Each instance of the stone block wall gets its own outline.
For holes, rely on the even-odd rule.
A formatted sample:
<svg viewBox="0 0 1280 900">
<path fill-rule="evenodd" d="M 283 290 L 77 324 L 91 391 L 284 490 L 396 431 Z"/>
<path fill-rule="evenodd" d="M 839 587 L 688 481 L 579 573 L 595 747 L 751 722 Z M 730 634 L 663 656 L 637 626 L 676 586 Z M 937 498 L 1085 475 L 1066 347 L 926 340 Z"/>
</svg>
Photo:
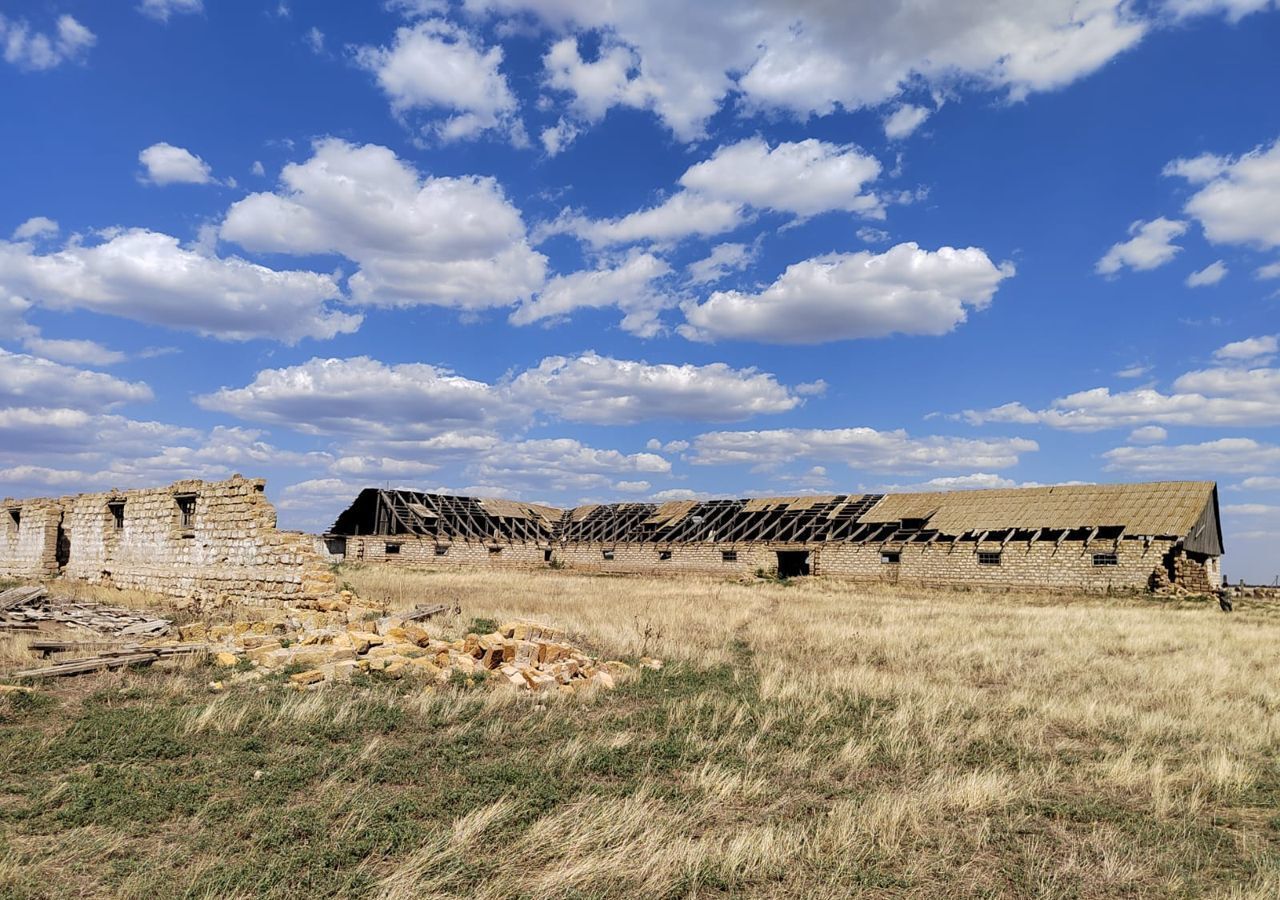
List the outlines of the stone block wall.
<svg viewBox="0 0 1280 900">
<path fill-rule="evenodd" d="M 768 571 L 776 568 L 775 547 L 759 543 L 732 545 L 707 542 L 691 542 L 669 546 L 650 543 L 611 544 L 579 544 L 555 548 L 555 556 L 569 568 L 600 572 L 644 574 L 706 574 L 732 576 L 750 575 L 762 569 Z M 726 553 L 734 557 L 727 560 Z"/>
<path fill-rule="evenodd" d="M 413 535 L 363 536 L 346 538 L 345 561 L 350 562 L 374 562 L 382 564 L 421 567 L 464 568 L 488 567 L 503 568 L 520 568 L 541 567 L 547 565 L 545 554 L 548 548 L 525 542 L 499 542 L 485 543 L 460 541 L 441 543 L 432 538 Z M 398 548 L 397 552 L 386 552 L 389 546 Z M 438 547 L 444 549 L 443 553 L 436 552 Z"/>
<path fill-rule="evenodd" d="M 46 499 L 22 502 L 6 499 L 0 503 L 0 576 L 35 578 L 56 574 L 58 567 L 56 559 L 56 547 L 57 531 L 62 515 L 61 507 L 54 501 Z"/>
<path fill-rule="evenodd" d="M 1222 586 L 1220 562 L 1217 558 L 1207 557 L 1181 552 L 1173 556 L 1174 582 L 1189 591 L 1207 593 L 1217 590 Z"/>
<path fill-rule="evenodd" d="M 1116 542 L 1050 541 L 995 543 L 962 542 L 902 544 L 888 547 L 877 544 L 824 544 L 816 557 L 814 574 L 835 575 L 892 583 L 968 585 L 998 587 L 1043 587 L 1094 591 L 1118 588 L 1144 588 L 1174 542 L 1127 539 Z M 1115 556 L 1115 565 L 1095 565 L 1095 556 Z M 897 563 L 885 561 L 886 552 L 899 554 Z M 999 564 L 983 563 L 998 552 Z"/>
<path fill-rule="evenodd" d="M 832 542 L 812 545 L 752 543 L 733 545 L 706 542 L 670 545 L 649 543 L 553 545 L 550 557 L 567 568 L 580 571 L 635 574 L 686 574 L 748 576 L 760 571 L 776 574 L 779 551 L 807 551 L 812 574 L 870 582 L 1099 591 L 1124 588 L 1143 589 L 1177 544 L 1169 540 L 1125 539 L 1118 541 L 1009 542 L 1005 544 L 966 542 L 887 545 Z M 542 568 L 549 564 L 543 546 L 504 544 L 500 553 L 492 553 L 484 543 L 452 543 L 444 555 L 437 554 L 435 539 L 412 536 L 347 537 L 346 560 L 424 567 L 491 567 Z M 981 563 L 979 554 L 999 554 L 999 564 Z M 1105 563 L 1114 554 L 1114 564 L 1095 564 L 1095 555 L 1103 555 Z M 387 543 L 399 545 L 399 553 L 386 554 Z M 1192 565 L 1184 562 L 1179 571 L 1194 575 Z M 886 561 L 886 553 L 897 553 L 897 562 Z"/>
<path fill-rule="evenodd" d="M 0 544 L 0 575 L 64 577 L 207 601 L 230 599 L 252 602 L 298 601 L 331 597 L 336 591 L 335 579 L 310 535 L 277 531 L 275 510 L 265 497 L 263 480 L 235 477 L 223 482 L 184 481 L 162 488 L 83 494 L 63 498 L 20 501 L 4 500 L 0 507 L 22 509 L 17 539 Z M 59 522 L 67 545 L 66 558 L 60 566 L 57 551 Z M 185 522 L 180 502 L 189 504 L 190 514 Z"/>
</svg>

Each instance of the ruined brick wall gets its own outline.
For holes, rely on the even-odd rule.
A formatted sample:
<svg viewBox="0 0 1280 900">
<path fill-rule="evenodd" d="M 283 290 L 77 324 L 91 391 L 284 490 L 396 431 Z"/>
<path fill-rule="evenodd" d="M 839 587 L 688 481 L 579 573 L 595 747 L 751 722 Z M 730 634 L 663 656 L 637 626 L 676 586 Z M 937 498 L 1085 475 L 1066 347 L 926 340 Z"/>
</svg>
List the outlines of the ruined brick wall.
<svg viewBox="0 0 1280 900">
<path fill-rule="evenodd" d="M 758 572 L 777 573 L 778 551 L 807 551 L 812 574 L 869 582 L 1100 591 L 1110 589 L 1146 589 L 1152 574 L 1177 545 L 1169 540 L 1124 539 L 1115 541 L 1011 542 L 1006 544 L 966 542 L 891 545 L 832 542 L 811 545 L 754 543 L 733 545 L 704 542 L 668 545 L 650 543 L 553 545 L 552 559 L 572 570 L 607 573 L 749 576 Z M 491 553 L 484 544 L 450 543 L 446 555 L 437 555 L 434 539 L 411 536 L 347 537 L 346 560 L 426 567 L 493 567 L 540 568 L 548 566 L 544 548 L 528 544 L 503 545 L 501 554 Z M 1197 579 L 1196 564 L 1186 560 L 1179 571 Z M 999 553 L 999 564 L 981 563 L 979 554 Z M 399 545 L 399 553 L 388 555 L 384 550 L 388 543 Z M 886 551 L 898 554 L 897 562 L 885 562 Z M 1211 560 L 1198 568 L 1209 573 Z"/>
<path fill-rule="evenodd" d="M 236 476 L 225 482 L 184 481 L 162 488 L 83 494 L 70 497 L 4 503 L 23 508 L 18 543 L 0 544 L 0 574 L 53 575 L 207 601 L 230 599 L 253 602 L 326 598 L 335 592 L 335 580 L 311 535 L 277 531 L 275 510 L 263 494 L 264 482 Z M 56 549 L 59 519 L 68 544 L 65 565 L 58 566 Z M 181 502 L 189 504 L 189 515 L 184 517 Z M 33 571 L 33 556 L 40 561 Z"/>
<path fill-rule="evenodd" d="M 55 501 L 45 499 L 23 502 L 7 499 L 0 503 L 0 576 L 28 578 L 42 577 L 57 573 L 56 548 L 57 531 L 62 514 L 61 506 Z"/>
<path fill-rule="evenodd" d="M 825 544 L 816 556 L 814 574 L 833 575 L 893 583 L 968 585 L 1002 587 L 1044 587 L 1095 591 L 1118 588 L 1144 589 L 1173 541 L 1125 540 L 1117 542 L 1094 542 L 1086 546 L 1083 541 L 996 543 L 958 542 L 926 544 L 905 544 L 889 547 L 873 544 Z M 885 551 L 898 553 L 898 562 L 885 562 Z M 1107 563 L 1113 553 L 1116 564 L 1095 565 L 1095 555 Z M 994 553 L 999 553 L 999 564 L 983 563 L 983 559 L 991 560 Z"/>
<path fill-rule="evenodd" d="M 411 535 L 346 537 L 345 561 L 350 562 L 374 562 L 387 565 L 474 568 L 479 567 L 520 568 L 546 566 L 545 548 L 527 542 L 437 542 L 434 538 Z M 388 546 L 399 548 L 396 552 L 388 552 Z"/>
<path fill-rule="evenodd" d="M 579 544 L 555 548 L 555 557 L 571 568 L 591 571 L 642 574 L 710 574 L 732 576 L 750 575 L 762 569 L 768 571 L 776 567 L 776 557 L 772 547 L 764 544 L 729 545 L 706 542 L 692 542 L 670 546 L 649 543 L 637 544 Z M 726 553 L 735 558 L 726 559 Z"/>
<path fill-rule="evenodd" d="M 1174 577 L 1175 583 L 1190 591 L 1208 593 L 1216 590 L 1221 587 L 1221 574 L 1218 559 L 1198 557 L 1182 552 L 1173 555 Z"/>
</svg>

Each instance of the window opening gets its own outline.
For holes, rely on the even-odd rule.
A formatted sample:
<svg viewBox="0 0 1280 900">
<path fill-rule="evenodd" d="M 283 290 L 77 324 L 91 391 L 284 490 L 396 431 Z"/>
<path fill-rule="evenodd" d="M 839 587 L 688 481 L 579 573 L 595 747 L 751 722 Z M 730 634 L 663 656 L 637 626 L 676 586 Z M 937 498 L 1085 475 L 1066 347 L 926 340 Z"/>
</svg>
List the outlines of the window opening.
<svg viewBox="0 0 1280 900">
<path fill-rule="evenodd" d="M 193 495 L 176 495 L 175 499 L 179 512 L 179 527 L 184 530 L 193 530 L 195 526 L 195 513 L 197 497 Z"/>
</svg>

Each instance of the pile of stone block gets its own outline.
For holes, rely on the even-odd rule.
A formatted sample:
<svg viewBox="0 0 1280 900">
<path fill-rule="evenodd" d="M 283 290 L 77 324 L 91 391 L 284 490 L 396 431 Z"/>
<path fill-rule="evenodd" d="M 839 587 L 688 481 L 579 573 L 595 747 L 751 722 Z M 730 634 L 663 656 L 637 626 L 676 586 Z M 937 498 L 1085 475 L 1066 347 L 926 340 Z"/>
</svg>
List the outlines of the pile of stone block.
<svg viewBox="0 0 1280 900">
<path fill-rule="evenodd" d="M 563 630 L 534 622 L 512 621 L 487 634 L 469 633 L 452 641 L 434 636 L 420 623 L 393 615 L 366 620 L 357 606 L 344 609 L 272 614 L 265 611 L 258 620 L 219 625 L 195 624 L 181 627 L 182 641 L 208 644 L 218 665 L 230 670 L 227 681 L 251 680 L 270 673 L 293 670 L 288 679 L 294 687 L 305 688 L 350 680 L 354 675 L 372 673 L 392 679 L 414 676 L 440 684 L 458 683 L 508 685 L 524 691 L 568 693 L 586 685 L 611 689 L 634 668 L 621 660 L 599 661 L 570 641 Z M 639 664 L 649 668 L 661 668 L 661 661 L 645 658 Z M 225 682 L 214 682 L 215 690 Z"/>
<path fill-rule="evenodd" d="M 512 621 L 489 633 L 469 633 L 450 641 L 427 629 L 425 619 L 450 610 L 441 604 L 388 616 L 362 605 L 346 590 L 339 597 L 315 599 L 298 606 L 242 609 L 238 621 L 224 623 L 196 622 L 177 626 L 178 637 L 160 637 L 110 648 L 96 657 L 62 660 L 50 668 L 21 673 L 33 677 L 55 674 L 77 674 L 128 665 L 145 665 L 170 656 L 208 653 L 226 673 L 210 686 L 219 691 L 229 683 L 255 680 L 274 673 L 288 673 L 288 683 L 298 689 L 317 688 L 327 683 L 349 681 L 358 674 L 372 674 L 393 680 L 412 676 L 432 683 L 505 686 L 536 692 L 571 692 L 588 685 L 610 689 L 634 671 L 626 662 L 597 660 L 571 641 L 563 630 L 535 622 Z M 57 642 L 39 646 L 55 653 L 84 649 L 73 643 Z M 661 661 L 645 658 L 639 665 L 660 669 Z"/>
</svg>

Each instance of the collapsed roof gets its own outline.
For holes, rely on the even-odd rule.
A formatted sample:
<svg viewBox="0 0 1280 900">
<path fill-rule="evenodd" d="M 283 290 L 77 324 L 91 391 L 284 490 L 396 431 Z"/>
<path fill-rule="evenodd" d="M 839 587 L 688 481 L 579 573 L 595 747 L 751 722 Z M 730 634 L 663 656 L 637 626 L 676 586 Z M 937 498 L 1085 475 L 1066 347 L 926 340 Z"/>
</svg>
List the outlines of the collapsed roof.
<svg viewBox="0 0 1280 900">
<path fill-rule="evenodd" d="M 606 543 L 763 542 L 780 543 L 963 540 L 1046 540 L 1139 537 L 1180 539 L 1189 551 L 1221 556 L 1223 549 L 1216 485 L 1212 482 L 1159 482 L 1135 484 L 1083 485 L 924 493 L 801 496 L 584 505 L 568 510 L 510 500 L 475 498 L 401 490 L 365 489 L 327 532 L 333 536 L 420 535 L 440 540 L 525 541 L 540 543 Z"/>
</svg>

